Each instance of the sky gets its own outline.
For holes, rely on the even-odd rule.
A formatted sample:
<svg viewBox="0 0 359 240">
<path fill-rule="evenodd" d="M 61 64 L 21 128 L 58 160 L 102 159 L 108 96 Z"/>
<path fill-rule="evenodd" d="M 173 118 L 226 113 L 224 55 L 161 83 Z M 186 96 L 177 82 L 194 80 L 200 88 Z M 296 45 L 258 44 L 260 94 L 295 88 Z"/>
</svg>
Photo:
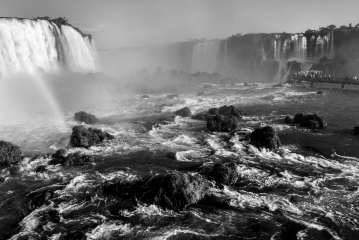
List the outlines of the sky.
<svg viewBox="0 0 359 240">
<path fill-rule="evenodd" d="M 113 49 L 125 47 L 134 47 L 182 41 L 195 38 L 225 38 L 238 33 L 260 33 L 281 32 L 296 33 L 333 24 L 337 26 L 353 24 L 353 26 L 359 23 L 359 0 L 302 0 L 298 1 L 290 0 L 0 0 L 0 17 L 12 17 L 33 18 L 39 16 L 48 16 L 52 18 L 61 17 L 66 17 L 72 25 L 80 28 L 83 32 L 91 34 L 95 39 L 98 49 Z"/>
</svg>

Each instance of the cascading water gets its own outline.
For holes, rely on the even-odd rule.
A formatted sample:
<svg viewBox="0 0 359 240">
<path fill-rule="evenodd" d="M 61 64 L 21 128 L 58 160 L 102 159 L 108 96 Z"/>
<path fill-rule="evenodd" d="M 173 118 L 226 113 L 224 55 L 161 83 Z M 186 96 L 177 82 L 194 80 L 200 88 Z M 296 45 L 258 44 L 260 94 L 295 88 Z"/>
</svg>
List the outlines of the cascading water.
<svg viewBox="0 0 359 240">
<path fill-rule="evenodd" d="M 19 114 L 25 115 L 34 112 L 41 113 L 45 112 L 51 115 L 55 114 L 55 119 L 61 119 L 61 113 L 59 105 L 49 88 L 46 80 L 42 73 L 49 74 L 59 73 L 63 70 L 74 72 L 83 72 L 83 73 L 96 71 L 97 67 L 97 59 L 96 46 L 90 37 L 83 34 L 68 25 L 57 25 L 54 21 L 39 19 L 32 20 L 28 19 L 6 18 L 0 18 L 0 77 L 4 81 L 1 81 L 0 90 L 1 97 L 4 98 L 1 102 L 0 109 L 4 113 L 2 117 L 6 117 L 5 122 L 12 118 L 18 118 Z M 8 94 L 13 92 L 18 94 Z"/>
<path fill-rule="evenodd" d="M 88 72 L 96 70 L 96 48 L 93 41 L 87 36 L 83 37 L 80 33 L 70 26 L 64 25 L 58 26 L 54 23 L 50 21 L 37 19 L 38 20 L 6 18 L 0 18 L 0 76 L 4 76 L 13 73 L 35 73 L 40 70 L 46 73 L 54 73 L 58 72 L 62 69 L 78 72 Z"/>
<path fill-rule="evenodd" d="M 200 43 L 196 44 L 193 51 L 191 69 L 191 73 L 200 72 L 214 73 L 218 64 L 218 60 L 220 41 L 210 41 L 212 42 L 208 42 Z"/>
</svg>

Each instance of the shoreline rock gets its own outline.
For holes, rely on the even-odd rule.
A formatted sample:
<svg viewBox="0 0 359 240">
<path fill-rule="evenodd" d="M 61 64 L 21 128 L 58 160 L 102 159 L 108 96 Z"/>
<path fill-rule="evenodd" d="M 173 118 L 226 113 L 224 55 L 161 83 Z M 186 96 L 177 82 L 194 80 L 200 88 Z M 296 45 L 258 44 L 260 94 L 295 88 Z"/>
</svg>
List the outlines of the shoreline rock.
<svg viewBox="0 0 359 240">
<path fill-rule="evenodd" d="M 260 148 L 262 147 L 277 151 L 281 145 L 281 142 L 275 129 L 271 126 L 264 126 L 266 127 L 258 128 L 254 129 L 254 130 L 250 135 L 250 143 Z"/>
<path fill-rule="evenodd" d="M 183 117 L 191 117 L 192 115 L 191 110 L 187 107 L 183 107 L 185 108 L 180 109 L 175 112 L 176 115 Z"/>
<path fill-rule="evenodd" d="M 234 130 L 238 128 L 239 123 L 239 119 L 237 117 L 231 116 L 227 116 L 217 115 L 207 119 L 207 129 L 210 131 L 225 132 L 229 132 Z"/>
<path fill-rule="evenodd" d="M 103 193 L 118 196 L 122 196 L 128 198 L 133 202 L 137 199 L 144 203 L 151 204 L 155 204 L 165 209 L 184 210 L 188 205 L 195 204 L 204 198 L 207 193 L 208 187 L 208 180 L 198 173 L 187 173 L 176 171 L 171 171 L 164 174 L 158 174 L 145 179 L 142 179 L 136 182 L 132 183 L 125 182 L 113 184 L 103 187 Z"/>
<path fill-rule="evenodd" d="M 99 122 L 98 121 L 98 120 L 95 115 L 90 114 L 83 111 L 81 111 L 76 113 L 75 112 L 74 118 L 76 121 L 83 122 L 87 124 L 91 124 Z"/>
<path fill-rule="evenodd" d="M 306 115 L 302 113 L 299 113 L 294 116 L 293 123 L 298 125 L 301 127 L 309 128 L 310 129 L 314 129 L 325 128 L 327 125 L 323 118 L 320 117 L 316 114 L 308 114 Z"/>
<path fill-rule="evenodd" d="M 230 186 L 231 185 L 235 184 L 239 178 L 237 170 L 237 166 L 236 164 L 231 162 L 232 163 L 217 163 L 210 167 L 206 167 L 201 170 L 200 173 L 201 174 L 212 180 L 216 181 L 218 183 Z"/>
<path fill-rule="evenodd" d="M 0 140 L 0 168 L 3 167 L 7 167 L 10 165 L 18 163 L 22 158 L 23 155 L 21 149 L 20 151 L 20 147 L 11 143 L 6 141 Z"/>
<path fill-rule="evenodd" d="M 105 140 L 109 140 L 114 139 L 114 136 L 106 132 L 104 132 L 98 129 L 91 128 L 87 129 L 83 126 L 75 126 L 74 128 L 73 126 L 73 131 L 70 138 L 69 146 L 77 147 L 81 147 L 88 148 L 101 142 Z"/>
</svg>

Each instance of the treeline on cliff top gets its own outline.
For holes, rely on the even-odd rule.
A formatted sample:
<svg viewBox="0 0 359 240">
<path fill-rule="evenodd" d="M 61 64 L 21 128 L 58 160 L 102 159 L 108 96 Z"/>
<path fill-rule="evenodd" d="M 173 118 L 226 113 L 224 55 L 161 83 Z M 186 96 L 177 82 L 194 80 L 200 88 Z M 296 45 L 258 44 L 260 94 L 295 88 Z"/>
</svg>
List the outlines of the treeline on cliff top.
<svg viewBox="0 0 359 240">
<path fill-rule="evenodd" d="M 60 28 L 62 25 L 66 25 L 71 27 L 81 34 L 83 38 L 84 37 L 88 37 L 91 41 L 92 39 L 92 35 L 90 34 L 86 34 L 82 32 L 79 28 L 75 27 L 69 23 L 68 19 L 65 17 L 60 17 L 51 19 L 50 17 L 46 16 L 42 17 L 37 17 L 32 20 L 46 20 L 51 22 L 55 24 Z"/>
</svg>

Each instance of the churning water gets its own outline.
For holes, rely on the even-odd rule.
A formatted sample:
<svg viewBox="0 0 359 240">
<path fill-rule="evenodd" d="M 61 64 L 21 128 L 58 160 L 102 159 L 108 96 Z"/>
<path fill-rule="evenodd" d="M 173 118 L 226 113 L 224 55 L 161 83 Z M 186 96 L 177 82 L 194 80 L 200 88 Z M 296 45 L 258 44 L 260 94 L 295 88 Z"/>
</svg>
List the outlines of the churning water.
<svg viewBox="0 0 359 240">
<path fill-rule="evenodd" d="M 326 86 L 319 86 L 326 94 L 316 95 L 317 90 L 302 86 L 292 86 L 286 85 L 282 88 L 273 88 L 268 85 L 217 87 L 198 97 L 193 92 L 180 94 L 179 98 L 169 100 L 165 94 L 151 95 L 149 99 L 142 99 L 140 95 L 125 95 L 109 96 L 77 109 L 62 109 L 66 127 L 57 123 L 58 119 L 48 117 L 46 113 L 34 112 L 0 126 L 0 138 L 20 145 L 26 156 L 18 166 L 2 170 L 0 177 L 0 239 L 25 239 L 247 239 L 359 239 L 359 137 L 352 134 L 352 129 L 358 122 L 359 91 L 355 89 L 343 90 Z M 101 188 L 106 183 L 120 180 L 133 181 L 147 174 L 161 173 L 174 169 L 184 171 L 214 162 L 234 162 L 238 164 L 239 181 L 233 186 L 211 187 L 206 200 L 181 211 L 165 210 L 158 206 L 139 203 L 134 209 L 110 208 L 117 199 L 102 193 Z M 279 154 L 252 146 L 239 134 L 207 132 L 205 122 L 180 117 L 168 118 L 171 112 L 186 106 L 194 113 L 231 103 L 245 110 L 247 114 L 241 123 L 241 128 L 250 130 L 258 126 L 272 125 L 278 132 L 283 145 Z M 95 156 L 95 163 L 82 167 L 67 167 L 48 165 L 49 157 L 36 155 L 52 152 L 67 145 L 72 127 L 78 124 L 73 119 L 73 113 L 82 110 L 95 114 L 101 121 L 94 126 L 115 135 L 115 139 L 87 149 L 73 148 L 70 152 L 80 151 Z M 283 124 L 284 117 L 300 112 L 316 113 L 328 121 L 328 127 L 322 131 L 314 132 Z M 28 194 L 45 190 L 50 188 L 55 194 L 48 203 L 31 212 L 28 207 Z M 48 170 L 43 173 L 34 173 L 39 165 L 46 165 Z M 200 86 L 193 91 L 204 91 Z"/>
</svg>

